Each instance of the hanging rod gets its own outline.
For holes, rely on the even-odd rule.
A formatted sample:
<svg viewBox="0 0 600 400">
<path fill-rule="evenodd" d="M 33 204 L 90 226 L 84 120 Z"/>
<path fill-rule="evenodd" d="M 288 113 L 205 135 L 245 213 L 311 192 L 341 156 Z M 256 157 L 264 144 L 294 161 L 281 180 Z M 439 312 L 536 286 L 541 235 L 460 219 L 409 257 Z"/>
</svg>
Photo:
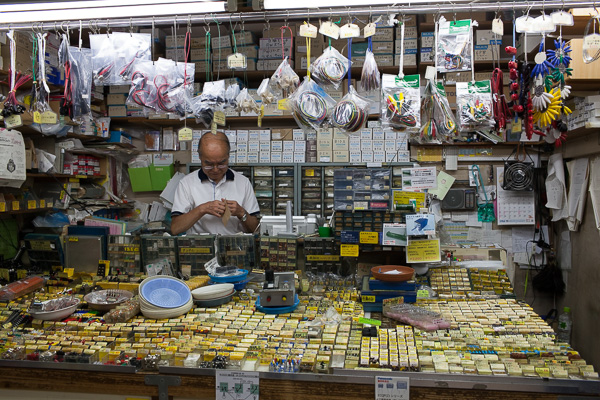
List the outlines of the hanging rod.
<svg viewBox="0 0 600 400">
<path fill-rule="evenodd" d="M 77 29 L 82 22 L 88 28 L 90 23 L 97 27 L 124 28 L 135 26 L 157 26 L 170 25 L 174 23 L 209 24 L 219 22 L 237 21 L 252 22 L 297 20 L 304 20 L 308 18 L 328 18 L 334 16 L 361 16 L 395 14 L 422 14 L 482 12 L 522 11 L 523 13 L 533 10 L 550 10 L 563 9 L 566 4 L 570 8 L 591 8 L 596 6 L 596 1 L 559 1 L 511 2 L 488 2 L 484 3 L 474 2 L 459 4 L 410 5 L 370 7 L 358 7 L 315 9 L 306 9 L 289 11 L 276 11 L 187 15 L 183 12 L 173 16 L 161 17 L 122 18 L 106 20 L 90 19 L 71 21 L 40 22 L 12 24 L 0 24 L 0 31 L 15 30 L 28 30 L 39 29 L 43 30 L 70 29 Z"/>
</svg>

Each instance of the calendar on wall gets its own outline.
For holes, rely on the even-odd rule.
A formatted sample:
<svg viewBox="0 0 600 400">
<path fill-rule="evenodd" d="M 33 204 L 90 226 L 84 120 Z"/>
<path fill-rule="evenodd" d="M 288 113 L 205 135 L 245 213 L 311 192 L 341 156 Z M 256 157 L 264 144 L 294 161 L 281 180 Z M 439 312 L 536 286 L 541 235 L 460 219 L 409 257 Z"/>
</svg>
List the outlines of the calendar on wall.
<svg viewBox="0 0 600 400">
<path fill-rule="evenodd" d="M 508 191 L 503 189 L 504 167 L 497 167 L 496 203 L 497 211 L 497 221 L 498 225 L 531 225 L 535 224 L 535 206 L 534 197 L 535 195 L 533 191 Z"/>
</svg>

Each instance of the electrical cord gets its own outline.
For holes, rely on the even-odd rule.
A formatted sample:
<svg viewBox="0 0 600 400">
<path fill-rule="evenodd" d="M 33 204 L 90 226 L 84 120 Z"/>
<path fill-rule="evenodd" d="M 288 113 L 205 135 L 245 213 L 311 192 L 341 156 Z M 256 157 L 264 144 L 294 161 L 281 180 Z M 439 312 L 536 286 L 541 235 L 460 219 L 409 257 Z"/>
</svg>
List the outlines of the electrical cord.
<svg viewBox="0 0 600 400">
<path fill-rule="evenodd" d="M 77 204 L 85 211 L 90 215 L 93 215 L 93 212 L 90 212 L 87 208 L 85 204 L 79 200 L 75 198 L 63 187 L 63 183 L 57 179 L 55 175 L 51 173 L 47 172 L 45 172 L 45 174 L 53 178 L 60 186 L 64 192 L 70 199 L 71 200 Z"/>
</svg>

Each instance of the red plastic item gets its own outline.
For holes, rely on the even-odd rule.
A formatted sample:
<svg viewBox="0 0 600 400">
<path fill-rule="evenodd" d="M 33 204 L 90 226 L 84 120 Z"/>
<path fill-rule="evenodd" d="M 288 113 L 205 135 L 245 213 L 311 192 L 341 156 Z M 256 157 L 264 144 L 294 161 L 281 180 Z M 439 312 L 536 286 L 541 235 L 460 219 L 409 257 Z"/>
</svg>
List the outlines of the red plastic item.
<svg viewBox="0 0 600 400">
<path fill-rule="evenodd" d="M 31 276 L 11 283 L 3 287 L 0 291 L 0 301 L 9 301 L 19 297 L 23 296 L 32 292 L 42 287 L 45 282 L 43 278 L 36 276 Z"/>
<path fill-rule="evenodd" d="M 507 53 L 512 56 L 517 54 L 517 49 L 515 47 L 511 46 L 506 46 L 505 49 L 506 53 Z"/>
<path fill-rule="evenodd" d="M 380 266 L 372 267 L 371 270 L 372 275 L 377 279 L 382 281 L 395 282 L 399 282 L 411 280 L 414 276 L 415 270 L 412 268 L 404 266 L 392 265 L 384 265 Z M 390 271 L 396 271 L 400 273 L 385 273 Z"/>
</svg>

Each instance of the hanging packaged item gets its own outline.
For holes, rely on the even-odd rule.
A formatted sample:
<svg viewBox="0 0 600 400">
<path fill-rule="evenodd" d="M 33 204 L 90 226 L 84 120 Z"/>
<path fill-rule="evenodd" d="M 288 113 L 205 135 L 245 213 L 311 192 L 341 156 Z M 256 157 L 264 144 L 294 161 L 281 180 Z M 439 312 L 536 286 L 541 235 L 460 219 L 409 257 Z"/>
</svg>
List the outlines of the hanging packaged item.
<svg viewBox="0 0 600 400">
<path fill-rule="evenodd" d="M 193 98 L 190 103 L 192 113 L 195 118 L 197 123 L 203 123 L 207 128 L 211 126 L 215 111 L 222 111 L 226 102 L 226 95 L 225 80 L 218 80 L 220 81 L 209 82 L 205 82 L 203 86 L 203 90 L 202 94 Z"/>
<path fill-rule="evenodd" d="M 442 16 L 438 24 L 437 39 L 436 64 L 438 72 L 454 72 L 470 70 L 472 67 L 473 56 L 472 52 L 473 42 L 472 20 L 446 21 Z"/>
<path fill-rule="evenodd" d="M 312 76 L 318 83 L 325 85 L 333 85 L 337 91 L 349 70 L 350 64 L 349 60 L 333 47 L 329 46 L 324 51 L 322 55 L 311 64 L 310 69 Z"/>
<path fill-rule="evenodd" d="M 247 113 L 253 112 L 258 113 L 260 112 L 260 108 L 256 102 L 248 92 L 248 88 L 244 88 L 239 94 L 236 99 L 236 107 L 237 111 Z"/>
<path fill-rule="evenodd" d="M 115 52 L 115 69 L 114 80 L 111 80 L 111 85 L 121 85 L 124 83 L 129 83 L 134 72 L 134 65 L 136 60 L 151 60 L 151 35 L 147 34 L 118 32 L 110 34 Z"/>
<path fill-rule="evenodd" d="M 69 116 L 73 121 L 81 123 L 91 114 L 92 64 L 92 54 L 90 49 L 69 46 L 69 41 L 67 35 L 63 35 L 63 39 L 59 49 L 59 63 L 64 67 L 65 75 L 65 82 L 63 98 L 61 102 L 60 113 L 65 116 Z"/>
<path fill-rule="evenodd" d="M 361 87 L 366 93 L 378 91 L 381 87 L 381 75 L 378 69 L 374 54 L 369 47 L 366 51 L 365 59 L 361 75 Z"/>
<path fill-rule="evenodd" d="M 151 60 L 151 34 L 144 34 L 119 32 L 108 34 L 90 34 L 90 47 L 92 52 L 93 72 L 94 83 L 96 86 L 119 85 L 129 82 L 135 71 L 134 67 L 136 60 Z"/>
<path fill-rule="evenodd" d="M 93 82 L 97 86 L 108 86 L 117 81 L 115 74 L 116 54 L 113 41 L 109 34 L 91 34 L 89 37 L 92 54 Z"/>
<path fill-rule="evenodd" d="M 154 112 L 157 95 L 156 87 L 154 83 L 155 71 L 155 64 L 151 61 L 141 60 L 137 60 L 134 64 L 135 68 L 135 72 L 132 76 L 131 85 L 126 103 L 129 106 L 139 106 L 144 107 L 144 111 L 146 115 L 152 112 Z"/>
<path fill-rule="evenodd" d="M 295 120 L 302 129 L 307 130 L 320 128 L 330 115 L 336 103 L 315 81 L 305 77 L 304 81 L 290 97 L 288 102 L 291 106 Z"/>
<path fill-rule="evenodd" d="M 445 90 L 441 82 L 436 84 L 433 80 L 429 80 L 426 87 L 423 99 L 421 112 L 423 117 L 423 124 L 421 128 L 419 137 L 415 139 L 421 143 L 432 143 L 451 142 L 457 137 L 458 132 L 455 120 L 449 105 Z"/>
<path fill-rule="evenodd" d="M 387 74 L 383 74 L 382 83 L 381 119 L 383 127 L 391 127 L 397 129 L 417 129 L 421 127 L 420 108 L 420 75 L 412 75 L 406 76 L 402 79 L 395 75 Z"/>
<path fill-rule="evenodd" d="M 331 122 L 334 127 L 338 128 L 345 133 L 353 133 L 358 131 L 364 127 L 368 117 L 369 101 L 363 97 L 359 96 L 353 86 L 350 86 L 349 91 L 336 105 L 331 115 Z"/>
<path fill-rule="evenodd" d="M 299 77 L 296 73 L 291 67 L 288 61 L 287 56 L 282 62 L 274 73 L 271 78 L 270 83 L 274 88 L 284 91 L 284 96 L 287 94 L 293 93 L 299 85 L 300 81 Z"/>
<path fill-rule="evenodd" d="M 493 129 L 495 125 L 493 110 L 493 105 L 490 79 L 485 81 L 467 82 L 456 82 L 457 109 L 457 120 L 460 132 L 472 132 L 478 130 L 486 130 Z"/>
<path fill-rule="evenodd" d="M 277 99 L 275 95 L 271 90 L 270 83 L 270 79 L 268 78 L 264 78 L 266 79 L 263 79 L 257 91 L 257 94 L 261 97 L 261 101 L 263 105 L 268 105 L 274 103 Z"/>
</svg>

